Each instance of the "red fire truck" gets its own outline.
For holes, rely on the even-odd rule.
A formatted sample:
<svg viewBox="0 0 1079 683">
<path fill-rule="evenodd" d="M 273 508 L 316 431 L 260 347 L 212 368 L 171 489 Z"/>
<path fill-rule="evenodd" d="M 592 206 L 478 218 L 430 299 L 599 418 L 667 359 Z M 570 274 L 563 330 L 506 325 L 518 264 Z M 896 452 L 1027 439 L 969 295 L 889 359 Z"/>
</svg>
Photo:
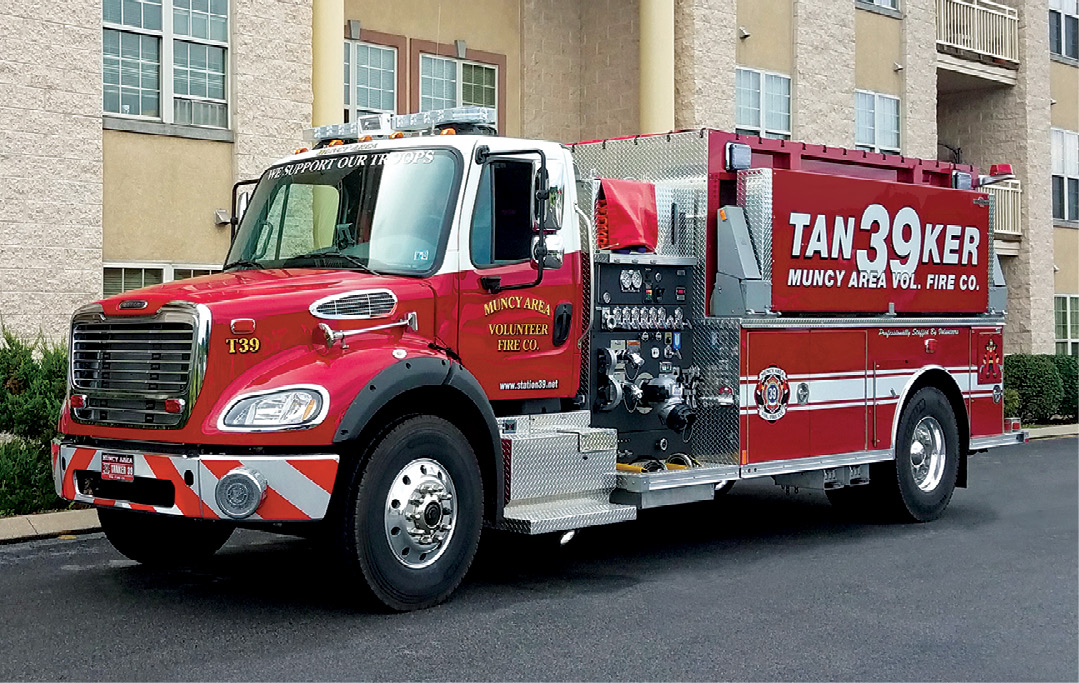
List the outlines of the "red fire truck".
<svg viewBox="0 0 1079 683">
<path fill-rule="evenodd" d="M 53 455 L 56 489 L 64 499 L 97 506 L 105 535 L 121 553 L 143 563 L 170 565 L 209 556 L 240 526 L 317 536 L 333 544 L 353 578 L 343 585 L 396 611 L 426 607 L 445 599 L 466 575 L 484 526 L 530 534 L 562 533 L 635 518 L 642 509 L 711 499 L 739 479 L 770 477 L 779 485 L 822 489 L 836 505 L 918 522 L 937 518 L 966 479 L 968 453 L 1025 440 L 1019 425 L 1003 418 L 1001 364 L 1006 289 L 993 251 L 992 202 L 978 188 L 1009 169 L 982 176 L 969 166 L 701 130 L 568 145 L 494 136 L 490 110 L 459 109 L 398 117 L 378 116 L 310 131 L 313 145 L 267 168 L 249 196 L 222 273 L 131 291 L 79 309 L 72 320 L 70 386 Z"/>
</svg>

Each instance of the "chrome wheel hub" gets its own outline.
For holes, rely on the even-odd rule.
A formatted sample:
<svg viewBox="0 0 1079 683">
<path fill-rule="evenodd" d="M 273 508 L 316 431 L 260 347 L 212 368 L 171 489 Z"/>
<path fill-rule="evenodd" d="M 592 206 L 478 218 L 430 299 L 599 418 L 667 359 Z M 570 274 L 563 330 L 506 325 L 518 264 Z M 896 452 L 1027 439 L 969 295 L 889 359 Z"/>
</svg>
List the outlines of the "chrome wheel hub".
<svg viewBox="0 0 1079 683">
<path fill-rule="evenodd" d="M 387 495 L 384 511 L 386 537 L 395 557 L 407 567 L 417 569 L 425 567 L 435 562 L 445 550 L 454 532 L 457 516 L 456 493 L 452 479 L 444 467 L 431 459 L 417 459 L 407 464 L 396 476 Z"/>
<path fill-rule="evenodd" d="M 910 447 L 910 463 L 914 480 L 919 489 L 926 492 L 935 490 L 940 483 L 943 476 L 946 457 L 946 449 L 943 431 L 938 421 L 934 417 L 926 416 L 921 419 L 915 427 Z"/>
</svg>

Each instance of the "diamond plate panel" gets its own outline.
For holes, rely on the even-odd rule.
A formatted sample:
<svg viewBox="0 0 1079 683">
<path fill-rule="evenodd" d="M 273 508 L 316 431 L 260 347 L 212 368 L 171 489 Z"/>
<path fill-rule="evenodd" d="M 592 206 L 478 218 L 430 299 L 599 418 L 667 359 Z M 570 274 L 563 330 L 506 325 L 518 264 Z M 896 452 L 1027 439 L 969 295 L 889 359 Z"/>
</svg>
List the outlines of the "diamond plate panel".
<svg viewBox="0 0 1079 683">
<path fill-rule="evenodd" d="M 608 177 L 648 182 L 656 185 L 658 229 L 657 254 L 668 256 L 697 257 L 695 235 L 704 229 L 705 224 L 708 148 L 707 137 L 700 130 L 680 133 L 622 139 L 575 145 L 571 149 L 585 178 Z"/>
<path fill-rule="evenodd" d="M 531 424 L 531 428 L 533 433 L 545 430 L 556 430 L 565 427 L 590 427 L 590 412 L 585 410 L 566 412 L 542 414 L 535 414 L 524 416 Z"/>
<path fill-rule="evenodd" d="M 750 236 L 764 280 L 771 283 L 772 269 L 772 181 L 773 177 L 771 169 L 756 169 L 738 172 L 737 203 L 744 208 L 750 231 Z"/>
<path fill-rule="evenodd" d="M 568 530 L 636 519 L 637 512 L 634 506 L 611 504 L 606 493 L 562 499 L 550 499 L 506 506 L 503 520 L 497 527 L 509 531 L 531 535 Z"/>
<path fill-rule="evenodd" d="M 738 407 L 740 355 L 740 320 L 733 318 L 702 318 L 695 323 L 694 339 L 696 364 L 702 372 L 696 389 L 698 419 L 694 426 L 690 446 L 691 454 L 702 462 L 720 465 L 738 465 L 740 452 L 740 424 Z M 719 405 L 719 397 L 721 387 L 729 387 L 734 393 L 736 405 Z"/>
<path fill-rule="evenodd" d="M 578 395 L 588 396 L 590 377 L 590 345 L 592 318 L 596 305 L 594 262 L 593 255 L 596 243 L 593 226 L 599 184 L 597 180 L 579 179 L 576 184 L 577 194 L 577 212 L 580 235 L 581 253 L 582 290 L 585 300 L 582 306 L 582 322 L 581 335 L 578 341 L 582 353 Z"/>
<path fill-rule="evenodd" d="M 614 450 L 583 454 L 578 452 L 578 435 L 574 433 L 553 433 L 544 435 L 503 437 L 502 442 L 505 462 L 507 502 L 568 494 L 612 490 L 615 483 L 616 457 Z"/>
</svg>

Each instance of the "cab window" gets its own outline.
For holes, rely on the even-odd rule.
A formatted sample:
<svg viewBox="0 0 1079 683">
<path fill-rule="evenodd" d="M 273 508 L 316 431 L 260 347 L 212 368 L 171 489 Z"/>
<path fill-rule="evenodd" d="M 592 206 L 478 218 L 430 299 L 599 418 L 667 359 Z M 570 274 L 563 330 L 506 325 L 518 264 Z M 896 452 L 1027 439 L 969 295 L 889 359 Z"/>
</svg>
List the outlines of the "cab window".
<svg viewBox="0 0 1079 683">
<path fill-rule="evenodd" d="M 524 262 L 529 260 L 532 237 L 532 196 L 533 167 L 530 161 L 495 160 L 485 165 L 481 175 L 472 221 L 470 249 L 474 265 L 481 267 Z"/>
</svg>

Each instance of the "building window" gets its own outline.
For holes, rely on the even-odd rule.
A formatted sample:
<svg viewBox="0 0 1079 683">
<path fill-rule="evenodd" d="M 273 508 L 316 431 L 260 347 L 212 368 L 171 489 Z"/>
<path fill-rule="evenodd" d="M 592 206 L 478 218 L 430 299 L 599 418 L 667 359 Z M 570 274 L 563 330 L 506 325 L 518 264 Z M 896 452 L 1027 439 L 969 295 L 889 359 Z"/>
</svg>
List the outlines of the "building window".
<svg viewBox="0 0 1079 683">
<path fill-rule="evenodd" d="M 345 121 L 355 121 L 358 114 L 371 113 L 397 113 L 398 77 L 398 52 L 396 48 L 346 39 L 344 46 L 345 92 Z"/>
<path fill-rule="evenodd" d="M 1058 220 L 1079 221 L 1079 133 L 1060 129 L 1051 129 L 1052 171 L 1052 195 L 1053 217 Z"/>
<path fill-rule="evenodd" d="M 497 92 L 498 73 L 497 66 L 427 54 L 420 54 L 419 111 L 425 111 L 460 106 L 480 106 L 498 109 Z"/>
<path fill-rule="evenodd" d="M 1051 54 L 1079 60 L 1079 0 L 1049 0 L 1050 9 L 1049 13 L 1050 49 Z"/>
<path fill-rule="evenodd" d="M 1079 295 L 1056 295 L 1054 299 L 1054 307 L 1056 350 L 1056 354 L 1067 354 L 1079 356 Z"/>
<path fill-rule="evenodd" d="M 738 68 L 736 72 L 736 132 L 740 134 L 749 134 L 767 138 L 790 139 L 791 133 L 791 82 L 788 76 L 780 74 L 745 68 Z"/>
<path fill-rule="evenodd" d="M 898 11 L 899 7 L 899 0 L 855 0 L 859 4 L 870 5 L 884 8 Z"/>
<path fill-rule="evenodd" d="M 103 0 L 103 111 L 109 114 L 155 119 L 167 123 L 224 128 L 228 128 L 228 111 L 226 82 L 228 49 L 228 0 Z"/>
<path fill-rule="evenodd" d="M 867 91 L 857 90 L 855 94 L 856 116 L 855 129 L 855 144 L 858 149 L 877 152 L 900 152 L 900 100 L 893 96 Z"/>
<path fill-rule="evenodd" d="M 128 264 L 117 263 L 105 265 L 103 269 L 103 297 L 109 297 L 133 290 L 170 281 L 190 278 L 220 272 L 221 266 L 196 265 L 146 264 Z"/>
</svg>

